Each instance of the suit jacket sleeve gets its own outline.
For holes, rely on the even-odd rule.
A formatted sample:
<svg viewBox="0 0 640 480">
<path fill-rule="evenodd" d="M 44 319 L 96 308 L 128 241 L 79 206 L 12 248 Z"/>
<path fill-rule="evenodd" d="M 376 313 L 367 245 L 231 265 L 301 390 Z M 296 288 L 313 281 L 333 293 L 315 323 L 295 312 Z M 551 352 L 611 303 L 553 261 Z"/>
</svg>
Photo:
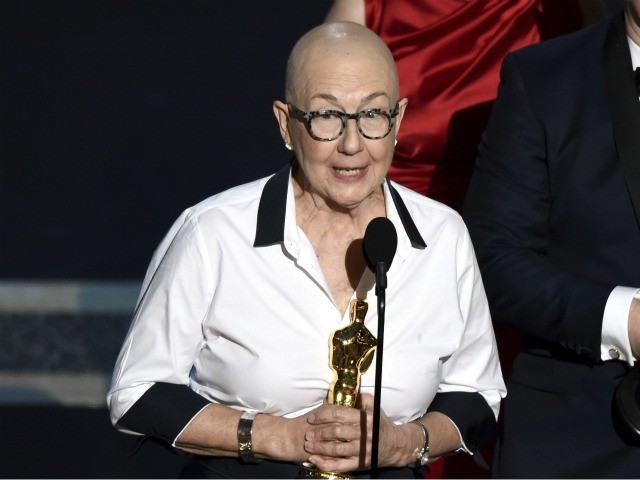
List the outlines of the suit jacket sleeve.
<svg viewBox="0 0 640 480">
<path fill-rule="evenodd" d="M 553 153 L 547 150 L 546 127 L 543 117 L 531 102 L 516 57 L 511 53 L 503 63 L 499 92 L 489 124 L 481 142 L 475 170 L 465 204 L 464 215 L 475 246 L 494 320 L 512 325 L 535 337 L 561 345 L 599 362 L 602 318 L 607 299 L 614 286 L 585 278 L 560 268 L 549 255 L 551 233 L 549 226 L 550 210 L 554 208 L 547 163 L 552 161 Z"/>
</svg>

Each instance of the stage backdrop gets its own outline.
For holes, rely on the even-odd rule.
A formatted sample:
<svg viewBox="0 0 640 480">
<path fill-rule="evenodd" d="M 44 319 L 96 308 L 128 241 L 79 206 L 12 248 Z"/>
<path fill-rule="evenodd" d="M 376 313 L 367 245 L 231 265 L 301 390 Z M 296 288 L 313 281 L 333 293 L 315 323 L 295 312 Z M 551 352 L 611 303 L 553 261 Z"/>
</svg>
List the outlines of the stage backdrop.
<svg viewBox="0 0 640 480">
<path fill-rule="evenodd" d="M 282 143 L 272 109 L 272 101 L 283 98 L 285 60 L 297 37 L 323 20 L 331 1 L 327 0 L 144 0 L 58 1 L 3 0 L 0 4 L 0 185 L 0 280 L 23 279 L 141 279 L 155 247 L 181 210 L 225 188 L 272 173 L 290 158 Z"/>
</svg>

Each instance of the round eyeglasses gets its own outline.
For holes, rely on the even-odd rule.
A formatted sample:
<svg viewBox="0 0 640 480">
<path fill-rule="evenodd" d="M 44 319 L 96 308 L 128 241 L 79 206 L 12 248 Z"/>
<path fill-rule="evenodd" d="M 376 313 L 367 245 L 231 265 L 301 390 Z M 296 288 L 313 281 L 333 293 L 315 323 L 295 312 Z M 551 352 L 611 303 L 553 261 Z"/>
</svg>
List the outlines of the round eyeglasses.
<svg viewBox="0 0 640 480">
<path fill-rule="evenodd" d="M 363 137 L 374 140 L 386 137 L 391 131 L 393 124 L 393 119 L 399 114 L 399 105 L 397 101 L 395 107 L 388 109 L 368 109 L 352 114 L 336 110 L 323 110 L 307 112 L 301 110 L 289 103 L 290 112 L 298 119 L 305 122 L 308 131 L 312 138 L 318 141 L 332 141 L 340 137 L 346 128 L 346 122 L 351 119 L 356 121 L 357 128 Z"/>
</svg>

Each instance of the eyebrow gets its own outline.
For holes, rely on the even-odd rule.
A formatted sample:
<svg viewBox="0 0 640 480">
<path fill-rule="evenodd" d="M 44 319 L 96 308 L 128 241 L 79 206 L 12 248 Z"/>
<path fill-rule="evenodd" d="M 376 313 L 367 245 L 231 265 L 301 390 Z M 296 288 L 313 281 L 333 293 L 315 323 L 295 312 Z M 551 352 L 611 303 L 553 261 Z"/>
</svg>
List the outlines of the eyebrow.
<svg viewBox="0 0 640 480">
<path fill-rule="evenodd" d="M 388 97 L 387 93 L 383 91 L 377 91 L 379 92 L 374 92 L 368 95 L 360 100 L 361 103 L 366 103 L 378 97 L 383 96 Z M 311 97 L 311 99 L 319 98 L 331 101 L 337 101 L 338 99 L 334 96 L 330 94 L 318 94 Z"/>
</svg>

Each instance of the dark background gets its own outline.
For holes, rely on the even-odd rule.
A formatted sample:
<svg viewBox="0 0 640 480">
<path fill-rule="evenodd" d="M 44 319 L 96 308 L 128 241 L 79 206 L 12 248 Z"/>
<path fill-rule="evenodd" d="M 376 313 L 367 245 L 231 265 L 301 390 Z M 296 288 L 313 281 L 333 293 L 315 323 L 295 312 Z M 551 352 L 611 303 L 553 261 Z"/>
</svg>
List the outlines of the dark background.
<svg viewBox="0 0 640 480">
<path fill-rule="evenodd" d="M 0 282 L 21 279 L 49 281 L 100 281 L 141 280 L 156 245 L 183 209 L 228 187 L 275 172 L 291 157 L 281 141 L 271 104 L 276 99 L 282 99 L 286 58 L 295 41 L 311 27 L 323 21 L 331 0 L 152 0 L 0 1 Z M 105 407 L 67 407 L 41 401 L 36 404 L 0 404 L 0 478 L 176 478 L 184 459 L 150 440 L 136 448 L 138 439 L 113 430 Z M 129 319 L 107 315 L 97 318 L 0 314 L 0 336 L 46 323 L 88 337 L 84 346 L 87 355 L 101 356 L 96 371 L 109 375 Z M 36 371 L 18 360 L 5 359 L 0 369 L 10 373 Z M 105 347 L 98 326 L 109 328 L 118 339 Z M 73 364 L 73 357 L 63 368 L 81 373 L 90 368 Z M 30 360 L 40 362 L 49 354 L 45 351 Z M 38 328 L 25 342 L 42 333 Z"/>
<path fill-rule="evenodd" d="M 273 173 L 288 160 L 272 110 L 272 101 L 283 98 L 285 61 L 294 43 L 306 30 L 322 21 L 331 3 L 327 0 L 105 0 L 57 1 L 0 1 L 0 174 L 1 278 L 90 279 L 137 279 L 143 276 L 152 253 L 175 218 L 185 208 L 228 187 Z"/>
</svg>

